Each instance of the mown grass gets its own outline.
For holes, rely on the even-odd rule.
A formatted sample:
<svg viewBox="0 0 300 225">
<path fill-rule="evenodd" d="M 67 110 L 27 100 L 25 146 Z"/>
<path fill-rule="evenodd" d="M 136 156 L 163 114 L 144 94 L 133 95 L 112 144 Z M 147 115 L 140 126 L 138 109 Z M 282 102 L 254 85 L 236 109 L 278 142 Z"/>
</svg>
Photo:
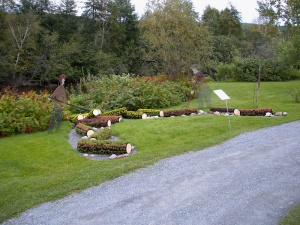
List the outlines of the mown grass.
<svg viewBox="0 0 300 225">
<path fill-rule="evenodd" d="M 258 108 L 269 107 L 276 111 L 288 111 L 288 117 L 230 117 L 231 131 L 229 127 L 228 117 L 207 115 L 196 117 L 182 117 L 124 121 L 113 125 L 112 132 L 122 140 L 130 142 L 138 149 L 137 153 L 124 159 L 100 161 L 94 161 L 80 156 L 68 143 L 68 134 L 71 128 L 70 122 L 64 122 L 60 130 L 51 134 L 44 132 L 25 134 L 0 139 L 0 222 L 17 215 L 27 209 L 48 201 L 52 201 L 122 175 L 150 165 L 164 158 L 184 153 L 190 151 L 196 151 L 220 143 L 241 133 L 298 120 L 300 119 L 300 104 L 295 102 L 288 91 L 300 86 L 300 81 L 271 83 L 262 83 L 259 95 Z M 228 102 L 228 108 L 254 108 L 254 83 L 210 83 L 211 89 L 223 89 L 231 98 Z M 212 107 L 225 107 L 225 103 L 212 93 Z M 197 107 L 197 99 L 191 102 L 190 108 Z M 186 104 L 183 104 L 172 108 L 181 108 Z"/>
</svg>

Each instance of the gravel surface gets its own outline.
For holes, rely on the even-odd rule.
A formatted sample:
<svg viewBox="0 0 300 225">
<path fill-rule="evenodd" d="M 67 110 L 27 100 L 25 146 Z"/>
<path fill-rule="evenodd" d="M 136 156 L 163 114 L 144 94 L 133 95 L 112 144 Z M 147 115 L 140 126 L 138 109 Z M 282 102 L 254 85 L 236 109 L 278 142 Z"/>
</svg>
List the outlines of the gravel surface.
<svg viewBox="0 0 300 225">
<path fill-rule="evenodd" d="M 274 225 L 285 215 L 288 210 L 300 201 L 300 121 L 245 133 L 221 144 L 196 152 L 192 152 L 162 160 L 153 165 L 75 194 L 54 202 L 45 203 L 35 208 L 25 211 L 20 217 L 11 219 L 3 224 L 42 225 L 112 225 L 116 224 L 141 225 L 145 224 L 158 225 L 166 224 L 171 225 L 234 225 L 238 224 L 249 225 Z"/>
</svg>

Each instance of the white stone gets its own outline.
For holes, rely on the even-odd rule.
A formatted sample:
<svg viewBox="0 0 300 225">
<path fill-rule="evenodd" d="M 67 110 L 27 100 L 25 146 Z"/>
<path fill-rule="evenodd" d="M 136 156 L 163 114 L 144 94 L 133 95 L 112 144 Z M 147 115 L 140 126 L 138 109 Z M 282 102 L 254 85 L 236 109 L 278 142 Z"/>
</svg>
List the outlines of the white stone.
<svg viewBox="0 0 300 225">
<path fill-rule="evenodd" d="M 113 154 L 108 158 L 111 159 L 116 159 L 117 157 L 117 155 Z"/>
<path fill-rule="evenodd" d="M 272 115 L 272 113 L 268 112 L 267 112 L 265 116 L 267 117 L 271 117 Z"/>
</svg>

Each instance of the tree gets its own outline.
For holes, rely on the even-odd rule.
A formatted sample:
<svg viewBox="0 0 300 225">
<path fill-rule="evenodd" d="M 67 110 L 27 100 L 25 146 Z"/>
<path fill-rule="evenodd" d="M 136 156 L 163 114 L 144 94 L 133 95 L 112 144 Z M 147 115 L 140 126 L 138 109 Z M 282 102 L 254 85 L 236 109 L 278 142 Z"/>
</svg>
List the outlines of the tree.
<svg viewBox="0 0 300 225">
<path fill-rule="evenodd" d="M 225 9 L 220 12 L 219 23 L 220 31 L 221 35 L 233 36 L 238 37 L 240 36 L 242 32 L 241 21 L 240 13 L 237 11 L 233 5 L 229 5 L 232 7 L 230 9 L 228 8 Z"/>
<path fill-rule="evenodd" d="M 205 9 L 203 14 L 201 18 L 201 20 L 204 24 L 208 26 L 210 31 L 211 31 L 213 35 L 220 35 L 220 25 L 219 23 L 220 13 L 216 8 L 212 8 L 208 5 Z"/>
<path fill-rule="evenodd" d="M 7 15 L 8 27 L 9 27 L 11 43 L 13 44 L 12 49 L 10 53 L 10 57 L 14 60 L 14 72 L 12 78 L 13 80 L 17 79 L 23 79 L 23 76 L 26 75 L 27 70 L 32 66 L 32 57 L 34 57 L 35 50 L 36 44 L 36 38 L 40 28 L 36 16 L 31 13 L 25 13 L 21 14 L 11 14 Z"/>
<path fill-rule="evenodd" d="M 262 0 L 264 1 L 259 1 L 257 2 L 259 7 L 258 11 L 260 15 L 261 16 L 267 18 L 268 22 L 272 24 L 279 24 L 283 22 L 286 26 L 287 25 L 294 27 L 299 27 L 300 21 L 300 7 L 299 0 Z"/>
<path fill-rule="evenodd" d="M 194 12 L 192 3 L 188 0 L 167 0 L 163 1 L 149 1 L 147 11 L 140 22 L 140 30 L 141 28 L 143 42 L 145 46 L 144 51 L 144 60 L 154 62 L 161 67 L 159 72 L 163 72 L 175 76 L 186 73 L 190 70 L 190 66 L 195 63 L 206 65 L 209 63 L 209 58 L 212 52 L 211 44 L 212 38 L 206 27 L 197 23 L 198 18 L 196 13 Z"/>
<path fill-rule="evenodd" d="M 300 55 L 299 41 L 300 37 L 300 7 L 299 0 L 266 0 L 258 2 L 260 16 L 266 18 L 269 24 L 274 25 L 280 26 L 284 23 L 286 31 L 283 37 L 284 39 L 281 43 L 280 41 L 279 50 L 281 53 L 281 60 L 285 63 L 299 69 L 300 65 L 299 55 Z"/>
<path fill-rule="evenodd" d="M 73 0 L 61 0 L 59 7 L 59 10 L 60 14 L 70 16 L 70 15 L 75 16 L 77 12 L 76 8 L 77 6 L 76 2 Z"/>
</svg>

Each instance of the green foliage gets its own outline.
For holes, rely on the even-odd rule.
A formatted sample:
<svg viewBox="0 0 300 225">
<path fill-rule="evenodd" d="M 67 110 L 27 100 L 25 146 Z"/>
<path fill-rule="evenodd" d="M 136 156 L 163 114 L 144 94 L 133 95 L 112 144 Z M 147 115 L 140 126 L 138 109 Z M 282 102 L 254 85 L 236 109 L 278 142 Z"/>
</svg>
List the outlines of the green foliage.
<svg viewBox="0 0 300 225">
<path fill-rule="evenodd" d="M 217 71 L 216 75 L 217 81 L 236 81 L 236 75 L 239 74 L 239 69 L 234 63 L 228 64 L 223 63 L 219 63 L 216 69 Z"/>
<path fill-rule="evenodd" d="M 220 63 L 217 67 L 217 72 L 216 76 L 219 81 L 239 81 L 254 82 L 258 80 L 259 68 L 261 68 L 261 81 L 286 81 L 294 79 L 297 76 L 295 75 L 297 71 L 290 66 L 286 65 L 274 60 L 270 59 L 260 59 L 248 58 L 250 59 L 243 58 L 245 59 L 236 58 L 235 62 L 231 64 L 226 64 Z"/>
<path fill-rule="evenodd" d="M 70 96 L 72 103 L 80 105 L 81 104 L 92 109 L 95 105 L 105 111 L 108 111 L 125 107 L 128 111 L 135 111 L 141 108 L 156 109 L 163 108 L 179 104 L 182 102 L 186 101 L 189 95 L 190 87 L 191 83 L 183 79 L 175 81 L 166 80 L 162 82 L 160 76 L 156 77 L 134 77 L 127 75 L 120 76 L 115 75 L 103 76 L 92 81 L 83 82 L 80 84 L 84 87 L 85 93 L 78 96 L 72 93 Z M 108 115 L 104 111 L 103 115 Z"/>
<path fill-rule="evenodd" d="M 143 112 L 133 111 L 127 111 L 123 116 L 125 117 L 123 118 L 134 119 L 141 119 L 143 114 Z"/>
<path fill-rule="evenodd" d="M 105 112 L 102 114 L 100 115 L 103 116 L 117 116 L 125 114 L 127 111 L 126 107 L 122 107 L 122 108 L 112 110 Z"/>
<path fill-rule="evenodd" d="M 42 131 L 47 129 L 53 107 L 53 103 L 48 100 L 49 94 L 45 91 L 40 94 L 35 93 L 37 92 L 32 91 L 18 95 L 17 91 L 14 91 L 9 88 L 4 88 L 0 94 L 0 131 L 2 137 L 7 136 L 14 134 L 27 133 L 31 133 L 35 131 Z"/>
<path fill-rule="evenodd" d="M 173 76 L 177 76 L 188 72 L 191 65 L 195 63 L 209 64 L 211 53 L 212 55 L 212 46 L 211 48 L 212 37 L 207 28 L 207 27 L 197 22 L 198 18 L 196 13 L 193 11 L 193 7 L 190 1 L 184 0 L 168 0 L 166 1 L 152 1 L 148 4 L 149 9 L 141 20 L 139 24 L 141 31 L 143 42 L 145 46 L 143 57 L 149 62 L 153 62 L 157 66 L 158 72 L 163 72 Z"/>
<path fill-rule="evenodd" d="M 112 132 L 110 128 L 106 127 L 102 129 L 101 129 L 93 134 L 92 133 L 91 138 L 96 138 L 98 140 L 106 140 L 110 138 L 112 134 Z"/>
<path fill-rule="evenodd" d="M 141 112 L 147 114 L 147 116 L 159 116 L 160 110 L 152 109 L 138 109 L 137 112 Z"/>
</svg>

